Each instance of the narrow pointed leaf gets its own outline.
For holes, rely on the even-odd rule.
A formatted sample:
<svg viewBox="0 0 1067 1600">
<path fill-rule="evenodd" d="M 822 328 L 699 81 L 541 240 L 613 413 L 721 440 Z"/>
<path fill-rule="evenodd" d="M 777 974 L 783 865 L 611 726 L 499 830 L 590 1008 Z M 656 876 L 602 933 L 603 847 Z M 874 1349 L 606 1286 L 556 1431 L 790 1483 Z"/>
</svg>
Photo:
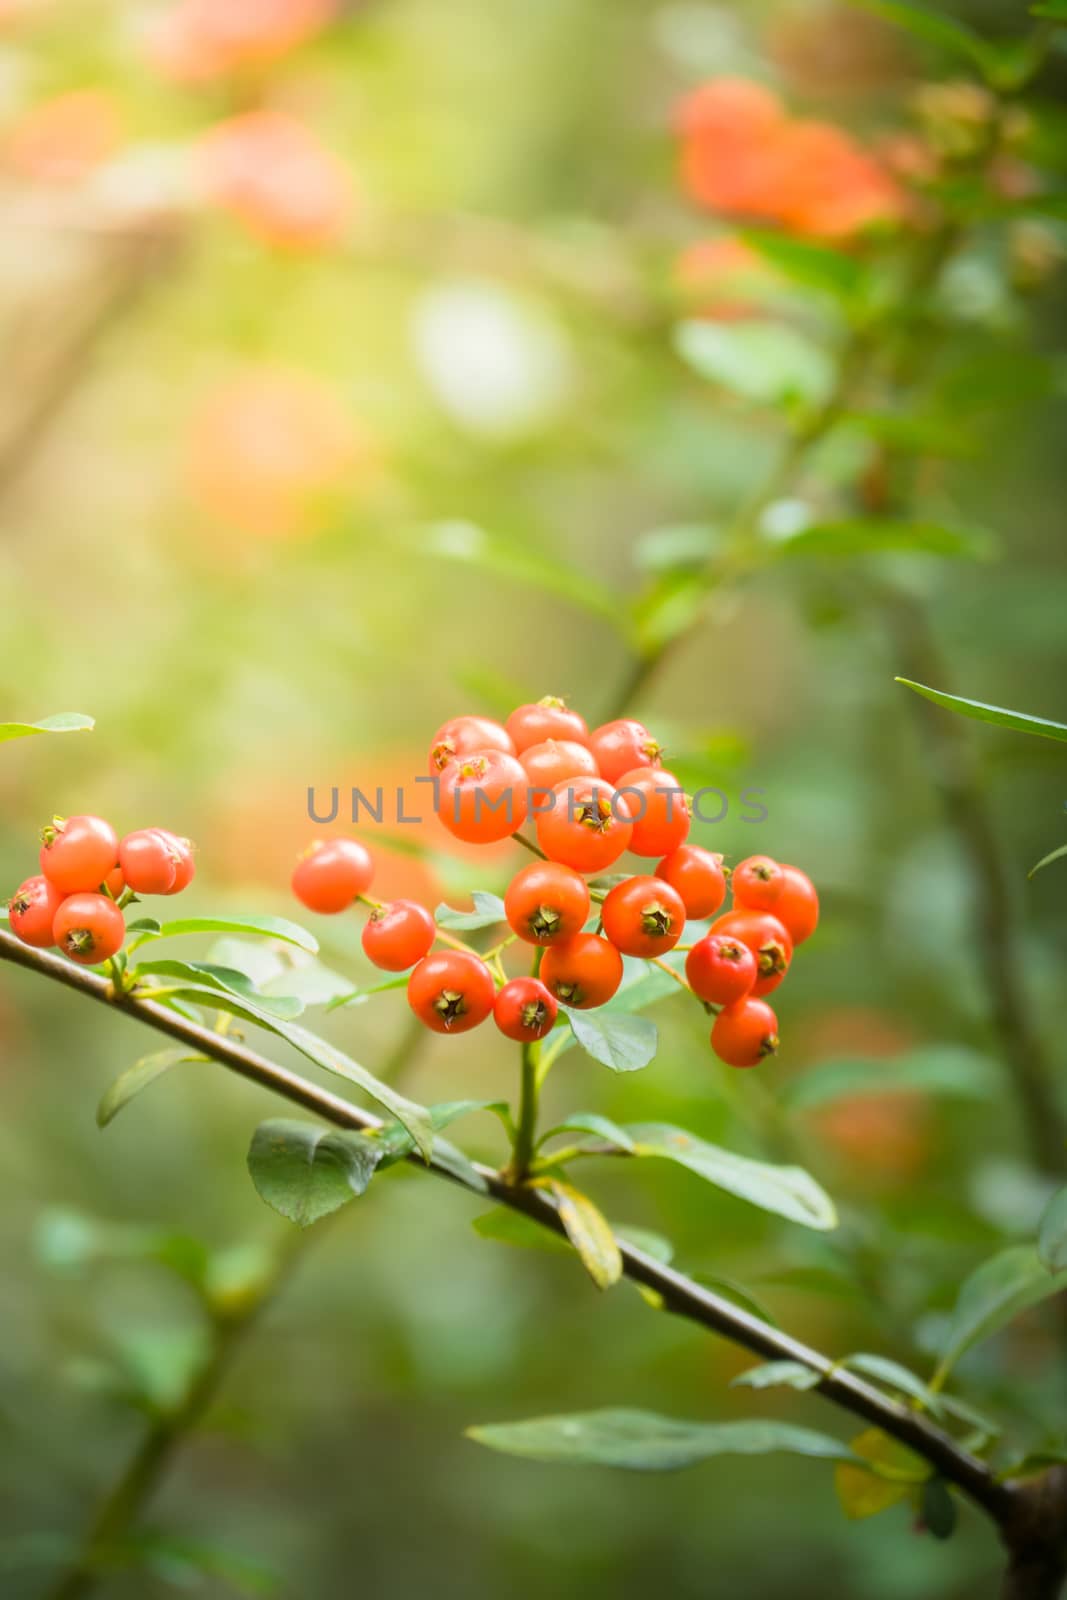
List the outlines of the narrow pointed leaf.
<svg viewBox="0 0 1067 1600">
<path fill-rule="evenodd" d="M 979 1342 L 997 1332 L 1022 1312 L 1067 1288 L 1067 1271 L 1051 1272 L 1033 1245 L 1018 1245 L 1004 1250 L 983 1263 L 963 1282 L 949 1323 L 935 1385 L 939 1384 L 965 1352 Z"/>
<path fill-rule="evenodd" d="M 231 918 L 203 916 L 166 921 L 160 925 L 158 931 L 146 936 L 163 939 L 204 932 L 217 932 L 236 935 L 247 934 L 282 940 L 314 955 L 318 953 L 319 946 L 313 935 L 307 930 L 285 918 L 266 916 Z M 146 935 L 135 943 L 144 943 Z"/>
<path fill-rule="evenodd" d="M 1028 874 L 1028 878 L 1033 879 L 1037 873 L 1058 860 L 1067 857 L 1067 843 L 1052 851 L 1038 861 Z"/>
<path fill-rule="evenodd" d="M 141 1058 L 117 1077 L 105 1092 L 97 1108 L 97 1123 L 100 1128 L 106 1127 L 130 1101 L 173 1066 L 185 1062 L 204 1061 L 208 1058 L 191 1053 L 185 1047 L 171 1047 Z"/>
<path fill-rule="evenodd" d="M 46 733 L 64 733 L 93 730 L 95 724 L 94 719 L 85 715 L 73 713 L 61 713 L 42 719 L 36 723 L 16 722 L 0 723 L 0 742 Z"/>
<path fill-rule="evenodd" d="M 742 1156 L 706 1142 L 683 1130 L 664 1124 L 628 1125 L 627 1130 L 634 1142 L 637 1156 L 650 1156 L 670 1160 L 723 1189 L 759 1207 L 814 1229 L 827 1230 L 837 1227 L 837 1215 L 830 1197 L 807 1172 L 798 1167 L 773 1165 Z"/>
<path fill-rule="evenodd" d="M 559 1215 L 568 1237 L 581 1259 L 589 1275 L 598 1288 L 607 1289 L 617 1282 L 622 1274 L 622 1258 L 610 1225 L 590 1198 L 572 1186 L 558 1179 L 549 1179 L 544 1183 L 556 1200 Z"/>
<path fill-rule="evenodd" d="M 895 680 L 939 706 L 969 718 L 1014 730 L 1060 741 L 1067 741 L 1067 725 L 1027 714 L 951 695 L 898 676 Z"/>
</svg>

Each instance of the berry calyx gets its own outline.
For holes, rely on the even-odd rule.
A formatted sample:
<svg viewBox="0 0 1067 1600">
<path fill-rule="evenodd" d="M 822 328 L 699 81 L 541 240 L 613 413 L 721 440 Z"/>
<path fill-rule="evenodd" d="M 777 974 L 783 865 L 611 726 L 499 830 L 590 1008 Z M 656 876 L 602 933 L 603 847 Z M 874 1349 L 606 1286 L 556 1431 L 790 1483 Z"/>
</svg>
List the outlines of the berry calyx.
<svg viewBox="0 0 1067 1600">
<path fill-rule="evenodd" d="M 521 1043 L 533 1042 L 542 1038 L 552 1029 L 558 1014 L 558 1003 L 543 983 L 535 977 L 518 977 L 507 981 L 497 994 L 492 1012 L 497 1026 L 506 1037 Z"/>
<path fill-rule="evenodd" d="M 597 761 L 601 775 L 610 783 L 616 784 L 623 774 L 639 768 L 660 765 L 661 747 L 642 724 L 632 719 L 618 719 L 595 728 L 589 736 L 590 747 Z"/>
<path fill-rule="evenodd" d="M 731 887 L 735 905 L 757 910 L 775 911 L 785 889 L 786 879 L 782 867 L 769 856 L 752 856 L 739 863 L 733 870 L 731 878 Z"/>
<path fill-rule="evenodd" d="M 760 999 L 747 998 L 725 1008 L 716 1019 L 711 1032 L 711 1044 L 716 1054 L 726 1063 L 737 1068 L 753 1067 L 777 1051 L 779 1044 L 777 1017 L 769 1005 Z"/>
<path fill-rule="evenodd" d="M 757 980 L 758 970 L 755 956 L 748 946 L 738 939 L 725 934 L 710 933 L 695 944 L 687 956 L 685 970 L 687 982 L 698 998 L 709 1004 L 723 1006 L 734 1004 L 749 995 Z"/>
<path fill-rule="evenodd" d="M 598 779 L 567 780 L 553 790 L 553 808 L 538 813 L 537 836 L 540 847 L 547 857 L 584 873 L 599 872 L 611 865 L 628 847 L 632 831 L 631 813 L 624 797 L 618 796 L 610 784 Z"/>
<path fill-rule="evenodd" d="M 527 943 L 543 946 L 551 945 L 580 932 L 589 916 L 590 896 L 588 886 L 575 870 L 556 862 L 532 862 L 516 874 L 505 895 L 505 913 L 511 930 Z"/>
<path fill-rule="evenodd" d="M 125 836 L 119 844 L 119 863 L 125 883 L 134 893 L 168 895 L 173 891 L 178 863 L 175 854 L 162 834 L 154 830 L 139 830 Z"/>
<path fill-rule="evenodd" d="M 621 955 L 614 945 L 594 934 L 581 933 L 547 949 L 540 968 L 540 979 L 560 1003 L 579 1009 L 588 1009 L 602 1005 L 614 995 L 622 980 L 624 968 Z"/>
<path fill-rule="evenodd" d="M 42 873 L 65 895 L 98 890 L 118 863 L 118 837 L 108 821 L 95 816 L 79 815 L 67 819 L 57 818 L 43 830 L 40 863 Z"/>
<path fill-rule="evenodd" d="M 407 970 L 427 955 L 433 944 L 436 933 L 436 925 L 430 913 L 417 902 L 400 899 L 374 909 L 363 929 L 361 941 L 364 952 L 374 965 L 385 971 L 397 972 Z"/>
<path fill-rule="evenodd" d="M 608 940 L 623 954 L 647 958 L 659 956 L 673 948 L 681 938 L 686 920 L 685 908 L 680 896 L 665 882 L 654 877 L 637 876 L 615 886 L 604 900 L 601 912 L 604 932 Z"/>
<path fill-rule="evenodd" d="M 684 844 L 663 858 L 657 866 L 655 875 L 671 885 L 681 895 L 689 920 L 701 920 L 712 915 L 720 908 L 726 896 L 726 877 L 721 856 L 695 845 Z"/>
<path fill-rule="evenodd" d="M 468 1031 L 483 1022 L 494 1008 L 495 986 L 488 966 L 476 955 L 460 951 L 445 951 L 427 955 L 415 967 L 408 981 L 407 994 L 409 1005 L 422 1022 L 434 1032 L 456 1034 Z"/>
<path fill-rule="evenodd" d="M 9 921 L 12 932 L 26 945 L 36 948 L 48 948 L 54 944 L 53 925 L 56 914 L 65 897 L 44 875 L 36 875 L 23 882 L 8 903 Z"/>
<path fill-rule="evenodd" d="M 370 854 L 362 844 L 350 839 L 315 840 L 298 860 L 292 874 L 291 885 L 293 892 L 305 907 L 320 914 L 337 914 L 347 909 L 371 884 L 374 869 Z"/>
<path fill-rule="evenodd" d="M 756 958 L 757 978 L 752 993 L 757 996 L 776 988 L 784 976 L 792 960 L 793 942 L 787 930 L 777 918 L 769 913 L 742 908 L 736 908 L 717 919 L 710 931 L 715 934 L 722 934 L 733 937 L 746 944 Z"/>
<path fill-rule="evenodd" d="M 75 963 L 89 965 L 105 961 L 118 952 L 125 939 L 125 923 L 121 912 L 112 900 L 102 893 L 76 893 L 64 899 L 56 912 L 53 924 L 53 940 Z"/>
<path fill-rule="evenodd" d="M 432 740 L 429 755 L 429 770 L 432 775 L 441 774 L 453 760 L 485 750 L 494 750 L 515 756 L 515 746 L 509 733 L 501 724 L 489 718 L 471 715 L 454 718 L 442 724 Z"/>
</svg>

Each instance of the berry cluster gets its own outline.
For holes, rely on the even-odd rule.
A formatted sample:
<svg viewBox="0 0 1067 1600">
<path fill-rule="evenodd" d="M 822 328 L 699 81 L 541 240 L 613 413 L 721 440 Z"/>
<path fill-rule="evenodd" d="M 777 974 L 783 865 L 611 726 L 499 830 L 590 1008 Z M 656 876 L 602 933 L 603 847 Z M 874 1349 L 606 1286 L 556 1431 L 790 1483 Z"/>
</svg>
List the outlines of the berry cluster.
<svg viewBox="0 0 1067 1600">
<path fill-rule="evenodd" d="M 366 897 L 375 869 L 366 848 L 351 839 L 319 841 L 300 858 L 293 875 L 293 891 L 309 910 L 336 914 L 360 899 L 372 908 L 361 940 L 368 959 L 389 972 L 409 971 L 408 1002 L 426 1026 L 440 1033 L 463 1033 L 492 1016 L 505 1036 L 524 1043 L 538 1040 L 553 1028 L 560 1004 L 577 1009 L 597 1008 L 613 998 L 623 978 L 623 955 L 657 961 L 680 944 L 687 923 L 703 922 L 722 910 L 730 876 L 719 855 L 687 842 L 691 809 L 678 780 L 661 765 L 661 747 L 640 722 L 621 718 L 591 730 L 559 699 L 549 697 L 511 712 L 505 725 L 481 716 L 458 716 L 440 727 L 428 751 L 437 815 L 449 832 L 465 843 L 492 844 L 514 835 L 540 858 L 522 867 L 512 879 L 503 902 L 510 935 L 491 951 L 478 953 L 438 927 L 425 907 L 406 899 L 383 905 Z M 796 946 L 813 932 L 818 919 L 818 895 L 805 873 L 765 856 L 752 856 L 732 872 L 733 904 L 687 952 L 685 979 L 673 973 L 716 1017 L 710 1041 L 720 1058 L 737 1068 L 755 1065 L 778 1046 L 777 1019 L 764 997 L 782 982 Z M 508 977 L 502 953 L 517 941 L 537 947 L 533 976 Z M 600 878 L 626 851 L 657 862 L 650 872 Z M 535 825 L 536 845 L 517 831 L 528 819 Z"/>
<path fill-rule="evenodd" d="M 108 960 L 120 951 L 126 934 L 123 909 L 143 894 L 173 895 L 186 888 L 195 874 L 191 842 L 160 828 L 136 830 L 120 840 L 111 824 L 99 817 L 84 815 L 55 819 L 41 832 L 40 873 L 25 880 L 8 903 L 10 928 L 23 943 L 40 949 L 56 945 L 77 964 L 90 965 Z"/>
</svg>

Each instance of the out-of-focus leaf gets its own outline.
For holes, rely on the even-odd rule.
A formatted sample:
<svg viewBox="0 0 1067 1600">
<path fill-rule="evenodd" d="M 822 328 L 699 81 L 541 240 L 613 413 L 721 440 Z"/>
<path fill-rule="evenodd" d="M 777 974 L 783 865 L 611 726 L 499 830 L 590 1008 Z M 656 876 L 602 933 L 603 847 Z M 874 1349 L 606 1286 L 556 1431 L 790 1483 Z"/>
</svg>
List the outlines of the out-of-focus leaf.
<svg viewBox="0 0 1067 1600">
<path fill-rule="evenodd" d="M 1067 1288 L 1067 1270 L 1052 1274 L 1033 1246 L 1020 1245 L 1008 1248 L 983 1263 L 962 1284 L 946 1333 L 943 1350 L 933 1386 L 938 1387 L 962 1355 L 977 1343 L 997 1332 L 1022 1312 Z"/>
<path fill-rule="evenodd" d="M 278 1594 L 281 1587 L 280 1577 L 268 1568 L 243 1556 L 215 1544 L 151 1530 L 139 1530 L 123 1542 L 122 1555 L 132 1564 L 149 1569 L 166 1583 L 180 1589 L 199 1587 L 202 1578 L 215 1579 L 236 1593 L 256 1600 Z"/>
<path fill-rule="evenodd" d="M 844 1358 L 839 1365 L 875 1379 L 917 1400 L 934 1415 L 940 1415 L 942 1408 L 942 1399 L 914 1373 L 896 1361 L 879 1355 L 860 1352 Z"/>
<path fill-rule="evenodd" d="M 930 1474 L 929 1466 L 905 1447 L 878 1429 L 873 1428 L 865 1431 L 850 1441 L 853 1454 L 870 1464 L 870 1468 L 851 1462 L 844 1462 L 835 1467 L 834 1481 L 838 1499 L 847 1517 L 856 1521 L 875 1515 L 907 1498 Z"/>
<path fill-rule="evenodd" d="M 838 522 L 812 525 L 776 543 L 775 548 L 786 556 L 834 559 L 851 559 L 862 555 L 901 551 L 950 558 L 986 559 L 995 553 L 995 536 L 983 528 L 954 526 L 938 523 L 871 518 L 842 520 Z"/>
<path fill-rule="evenodd" d="M 902 677 L 897 677 L 895 681 L 907 687 L 941 707 L 972 719 L 1059 741 L 1067 741 L 1067 726 L 1053 721 L 947 694 Z"/>
<path fill-rule="evenodd" d="M 382 1146 L 365 1135 L 286 1119 L 271 1119 L 257 1127 L 248 1155 L 248 1165 L 255 1187 L 263 1200 L 282 1215 L 304 1229 L 365 1191 L 382 1156 Z"/>
<path fill-rule="evenodd" d="M 755 1160 L 708 1143 L 685 1131 L 665 1124 L 628 1125 L 627 1130 L 635 1143 L 637 1155 L 663 1158 L 685 1167 L 697 1175 L 758 1207 L 814 1229 L 827 1230 L 837 1226 L 837 1215 L 830 1197 L 805 1170 L 794 1166 L 777 1166 Z"/>
<path fill-rule="evenodd" d="M 817 405 L 828 398 L 834 383 L 834 361 L 828 352 L 786 323 L 752 320 L 730 324 L 695 320 L 682 322 L 675 330 L 674 345 L 682 360 L 701 377 L 723 387 L 742 398 L 761 404 L 800 402 Z"/>
<path fill-rule="evenodd" d="M 407 987 L 408 981 L 408 973 L 367 987 L 351 990 L 338 996 L 326 1004 L 327 1011 L 364 1004 L 377 994 Z"/>
<path fill-rule="evenodd" d="M 469 911 L 458 910 L 445 904 L 440 904 L 433 915 L 437 925 L 448 930 L 474 930 L 497 925 L 505 921 L 506 917 L 504 902 L 499 896 L 475 889 L 472 893 L 473 909 Z"/>
<path fill-rule="evenodd" d="M 587 1195 L 558 1178 L 538 1180 L 541 1186 L 546 1187 L 555 1198 L 559 1215 L 569 1239 L 594 1283 L 599 1289 L 607 1289 L 617 1282 L 622 1274 L 622 1259 L 612 1229 L 597 1206 Z"/>
<path fill-rule="evenodd" d="M 625 1225 L 612 1224 L 613 1230 L 617 1238 L 641 1251 L 663 1265 L 670 1264 L 674 1256 L 674 1247 L 670 1240 L 659 1234 L 644 1228 Z"/>
<path fill-rule="evenodd" d="M 721 546 L 721 531 L 707 524 L 678 524 L 654 528 L 640 535 L 634 542 L 633 557 L 636 566 L 642 570 L 655 573 L 675 571 L 681 569 L 702 569 Z"/>
<path fill-rule="evenodd" d="M 495 1450 L 548 1463 L 598 1465 L 637 1471 L 667 1471 L 680 1469 L 722 1454 L 760 1455 L 779 1451 L 838 1461 L 852 1460 L 852 1453 L 840 1441 L 808 1429 L 777 1422 L 757 1420 L 720 1423 L 692 1422 L 635 1410 L 609 1409 L 568 1415 L 546 1416 L 509 1424 L 486 1425 L 467 1429 L 468 1437 Z"/>
<path fill-rule="evenodd" d="M 34 723 L 16 722 L 0 723 L 0 742 L 45 733 L 63 733 L 92 730 L 95 725 L 94 719 L 85 715 L 72 713 L 60 713 Z"/>
<path fill-rule="evenodd" d="M 135 941 L 131 949 L 145 942 L 146 937 L 170 938 L 203 932 L 220 932 L 228 934 L 252 934 L 281 940 L 313 954 L 318 954 L 318 943 L 310 932 L 287 919 L 268 916 L 234 918 L 206 917 L 169 920 L 159 925 L 158 932 L 150 932 Z"/>
<path fill-rule="evenodd" d="M 779 1327 L 778 1321 L 765 1305 L 755 1298 L 744 1285 L 729 1277 L 697 1269 L 688 1274 L 698 1283 L 711 1289 L 717 1294 L 739 1306 L 750 1314 L 774 1327 Z"/>
<path fill-rule="evenodd" d="M 781 273 L 799 285 L 828 293 L 842 300 L 854 300 L 866 285 L 868 275 L 863 263 L 853 256 L 827 245 L 777 232 L 749 229 L 743 231 L 740 237 Z"/>
<path fill-rule="evenodd" d="M 821 1373 L 798 1362 L 784 1360 L 767 1362 L 749 1369 L 732 1380 L 731 1387 L 743 1386 L 759 1389 L 777 1386 L 785 1386 L 800 1390 L 812 1389 L 820 1380 Z"/>
<path fill-rule="evenodd" d="M 852 0 L 853 4 L 950 53 L 967 60 L 987 76 L 995 59 L 995 52 L 983 37 L 958 19 L 914 3 L 910 0 Z"/>
<path fill-rule="evenodd" d="M 652 1020 L 642 1017 L 606 1012 L 602 1009 L 589 1012 L 564 1007 L 574 1036 L 580 1046 L 597 1061 L 616 1072 L 629 1072 L 642 1069 L 654 1059 L 658 1045 L 658 1030 Z"/>
<path fill-rule="evenodd" d="M 203 1061 L 207 1059 L 180 1047 L 171 1047 L 141 1058 L 117 1077 L 105 1092 L 98 1106 L 97 1121 L 99 1127 L 105 1128 L 124 1106 L 171 1067 L 182 1062 Z"/>
<path fill-rule="evenodd" d="M 638 652 L 644 655 L 655 655 L 667 644 L 689 630 L 700 614 L 707 600 L 708 586 L 705 576 L 696 571 L 678 569 L 663 573 L 652 587 L 638 596 L 633 613 Z"/>
<path fill-rule="evenodd" d="M 498 1205 L 491 1211 L 475 1217 L 472 1223 L 474 1230 L 480 1237 L 512 1246 L 539 1250 L 571 1256 L 571 1247 L 555 1231 L 543 1227 L 523 1214 Z"/>
<path fill-rule="evenodd" d="M 1049 865 L 1067 856 L 1067 845 L 1062 845 L 1039 860 L 1028 874 L 1028 878 L 1033 879 L 1035 875 Z"/>
<path fill-rule="evenodd" d="M 795 1079 L 782 1090 L 781 1099 L 793 1109 L 810 1109 L 843 1098 L 899 1092 L 919 1092 L 980 1100 L 994 1099 L 1002 1088 L 1002 1076 L 994 1060 L 964 1047 L 932 1046 L 892 1058 L 828 1060 Z"/>
<path fill-rule="evenodd" d="M 937 1539 L 943 1541 L 950 1538 L 956 1527 L 957 1517 L 955 1501 L 944 1480 L 939 1477 L 931 1477 L 924 1483 L 920 1495 L 920 1516 L 925 1528 Z"/>
<path fill-rule="evenodd" d="M 1040 1224 L 1037 1248 L 1040 1260 L 1049 1272 L 1058 1273 L 1067 1269 L 1067 1186 L 1055 1193 L 1044 1213 Z"/>
</svg>

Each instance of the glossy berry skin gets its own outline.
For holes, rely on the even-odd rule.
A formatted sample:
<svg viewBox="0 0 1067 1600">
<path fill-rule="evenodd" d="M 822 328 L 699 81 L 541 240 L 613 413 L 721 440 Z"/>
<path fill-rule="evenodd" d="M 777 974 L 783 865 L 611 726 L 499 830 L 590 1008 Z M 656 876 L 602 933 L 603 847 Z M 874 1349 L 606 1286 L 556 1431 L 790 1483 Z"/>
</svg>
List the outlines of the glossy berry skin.
<svg viewBox="0 0 1067 1600">
<path fill-rule="evenodd" d="M 436 926 L 433 918 L 426 908 L 414 901 L 401 899 L 374 910 L 363 928 L 361 943 L 364 952 L 374 965 L 385 971 L 396 972 L 408 970 L 429 953 L 436 935 Z"/>
<path fill-rule="evenodd" d="M 431 742 L 429 757 L 429 770 L 432 775 L 441 774 L 451 761 L 486 750 L 493 750 L 515 755 L 515 747 L 510 735 L 502 725 L 492 719 L 479 716 L 459 716 L 442 724 Z"/>
<path fill-rule="evenodd" d="M 48 948 L 54 944 L 53 925 L 56 914 L 65 897 L 44 875 L 36 875 L 23 882 L 8 903 L 10 930 L 26 945 L 36 948 Z"/>
<path fill-rule="evenodd" d="M 713 1005 L 728 1006 L 746 998 L 753 990 L 758 974 L 756 958 L 751 949 L 738 939 L 722 934 L 710 933 L 696 943 L 687 955 L 685 971 L 688 983 L 699 999 Z"/>
<path fill-rule="evenodd" d="M 75 894 L 65 898 L 57 910 L 53 924 L 53 940 L 75 963 L 88 965 L 100 963 L 115 955 L 122 946 L 126 932 L 123 915 L 113 901 L 105 895 L 90 892 Z"/>
<path fill-rule="evenodd" d="M 615 994 L 622 980 L 624 968 L 621 956 L 613 944 L 593 934 L 581 933 L 546 950 L 540 969 L 540 979 L 560 1003 L 579 1009 L 590 1009 L 604 1004 Z"/>
<path fill-rule="evenodd" d="M 628 848 L 632 831 L 629 809 L 624 799 L 617 797 L 611 785 L 599 779 L 566 780 L 553 791 L 555 799 L 552 809 L 539 812 L 536 822 L 538 844 L 547 857 L 583 873 L 593 873 L 605 870 Z"/>
<path fill-rule="evenodd" d="M 535 861 L 520 870 L 513 879 L 505 895 L 505 910 L 509 926 L 519 938 L 530 944 L 548 946 L 572 937 L 581 931 L 590 913 L 590 894 L 587 884 L 573 869 L 552 861 Z"/>
<path fill-rule="evenodd" d="M 664 769 L 646 766 L 624 773 L 618 782 L 618 791 L 630 801 L 634 819 L 629 849 L 636 854 L 648 857 L 662 857 L 680 847 L 686 840 L 690 826 L 689 806 L 678 780 Z"/>
<path fill-rule="evenodd" d="M 609 783 L 616 784 L 623 774 L 639 768 L 659 765 L 661 748 L 641 723 L 631 719 L 619 719 L 597 727 L 589 736 L 589 743 L 597 762 L 601 774 Z"/>
<path fill-rule="evenodd" d="M 689 920 L 701 920 L 714 914 L 722 906 L 726 893 L 726 877 L 722 864 L 722 857 L 699 846 L 684 844 L 659 861 L 655 875 L 671 885 L 681 895 Z"/>
<path fill-rule="evenodd" d="M 796 867 L 783 864 L 781 868 L 785 881 L 782 895 L 775 907 L 775 915 L 787 929 L 795 945 L 802 943 L 815 931 L 819 918 L 819 901 L 817 892 L 809 877 Z"/>
<path fill-rule="evenodd" d="M 166 844 L 174 862 L 175 870 L 174 882 L 169 890 L 163 891 L 169 895 L 174 895 L 184 890 L 195 876 L 194 848 L 190 840 L 176 835 L 165 829 L 152 830 L 161 837 Z"/>
<path fill-rule="evenodd" d="M 67 895 L 98 890 L 118 863 L 118 839 L 112 826 L 100 817 L 81 815 L 65 819 L 56 819 L 51 826 L 43 830 L 43 843 L 40 854 L 41 871 L 58 890 Z"/>
<path fill-rule="evenodd" d="M 551 1030 L 558 1014 L 558 1002 L 541 981 L 532 977 L 518 977 L 507 981 L 497 994 L 493 1009 L 495 1024 L 505 1036 L 517 1042 L 526 1043 L 541 1039 Z"/>
<path fill-rule="evenodd" d="M 738 939 L 749 947 L 756 959 L 758 976 L 751 992 L 757 997 L 776 988 L 789 968 L 793 953 L 793 942 L 787 930 L 777 918 L 769 913 L 741 908 L 736 908 L 717 919 L 710 931 L 714 934 L 724 934 Z"/>
<path fill-rule="evenodd" d="M 523 768 L 514 756 L 501 751 L 484 749 L 449 764 L 440 777 L 437 813 L 440 821 L 453 836 L 466 843 L 492 844 L 509 837 L 521 827 L 526 818 L 528 782 Z"/>
<path fill-rule="evenodd" d="M 757 855 L 745 859 L 734 868 L 731 877 L 731 888 L 735 906 L 742 906 L 749 909 L 774 912 L 784 890 L 786 881 L 782 867 L 773 858 Z"/>
<path fill-rule="evenodd" d="M 447 950 L 427 955 L 417 964 L 408 980 L 407 993 L 409 1005 L 422 1022 L 433 1031 L 445 1034 L 464 1033 L 484 1022 L 494 1008 L 495 986 L 489 969 L 479 957 L 465 952 Z"/>
<path fill-rule="evenodd" d="M 119 899 L 127 887 L 121 867 L 115 867 L 104 881 L 104 890 L 114 899 Z"/>
<path fill-rule="evenodd" d="M 779 1043 L 777 1018 L 771 1007 L 761 1000 L 749 998 L 726 1007 L 718 1016 L 711 1031 L 711 1044 L 717 1055 L 726 1063 L 737 1068 L 754 1067 L 777 1050 Z"/>
<path fill-rule="evenodd" d="M 531 804 L 536 808 L 544 807 L 551 792 L 568 779 L 599 776 L 594 757 L 587 747 L 571 740 L 548 740 L 529 747 L 519 755 L 519 760 L 528 778 L 531 791 Z"/>
<path fill-rule="evenodd" d="M 320 914 L 337 914 L 347 909 L 359 895 L 367 892 L 373 877 L 373 861 L 362 843 L 349 839 L 316 840 L 298 860 L 292 875 L 291 884 L 293 892 L 305 907 Z"/>
<path fill-rule="evenodd" d="M 660 956 L 674 947 L 682 936 L 686 920 L 685 907 L 678 893 L 662 880 L 649 876 L 635 876 L 611 889 L 601 907 L 604 936 L 623 954 L 646 958 Z"/>
<path fill-rule="evenodd" d="M 584 746 L 588 743 L 589 733 L 585 721 L 577 712 L 570 710 L 562 699 L 549 696 L 536 703 L 519 706 L 507 719 L 507 730 L 513 740 L 516 752 L 520 756 L 532 746 L 548 740 L 572 741 Z"/>
<path fill-rule="evenodd" d="M 177 874 L 177 862 L 167 840 L 155 830 L 138 830 L 124 837 L 119 844 L 119 864 L 126 884 L 135 894 L 171 894 Z"/>
</svg>

